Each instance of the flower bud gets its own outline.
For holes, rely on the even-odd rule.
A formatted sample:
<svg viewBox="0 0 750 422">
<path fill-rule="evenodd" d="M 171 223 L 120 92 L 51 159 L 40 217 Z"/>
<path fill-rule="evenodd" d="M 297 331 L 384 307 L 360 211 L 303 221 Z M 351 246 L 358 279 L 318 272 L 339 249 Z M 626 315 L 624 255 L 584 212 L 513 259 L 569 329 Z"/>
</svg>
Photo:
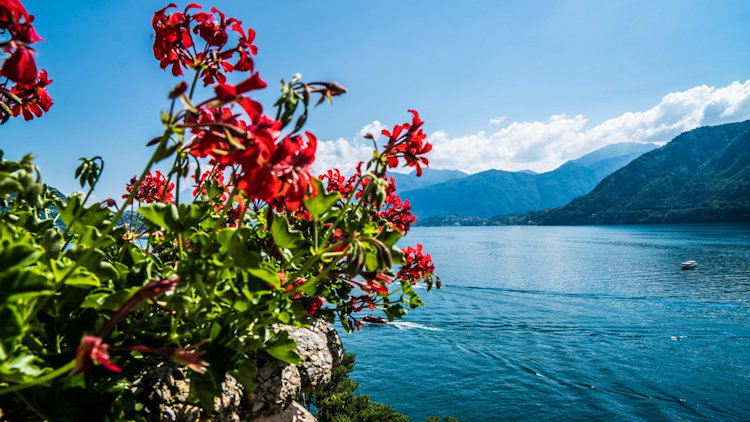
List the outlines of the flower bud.
<svg viewBox="0 0 750 422">
<path fill-rule="evenodd" d="M 179 97 L 184 94 L 187 90 L 188 86 L 187 82 L 183 81 L 179 82 L 169 94 L 169 98 L 171 99 L 175 99 Z"/>
</svg>

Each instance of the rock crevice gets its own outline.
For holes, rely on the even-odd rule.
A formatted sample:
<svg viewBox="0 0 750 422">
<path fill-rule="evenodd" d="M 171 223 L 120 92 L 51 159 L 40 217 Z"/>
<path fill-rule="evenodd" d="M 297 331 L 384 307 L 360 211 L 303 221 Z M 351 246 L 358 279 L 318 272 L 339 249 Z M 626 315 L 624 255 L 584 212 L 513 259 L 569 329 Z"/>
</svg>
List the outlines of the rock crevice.
<svg viewBox="0 0 750 422">
<path fill-rule="evenodd" d="M 304 393 L 316 391 L 326 386 L 330 381 L 333 368 L 343 361 L 344 350 L 340 339 L 334 328 L 322 318 L 314 318 L 310 327 L 278 326 L 273 328 L 287 330 L 297 343 L 296 350 L 302 359 L 298 366 L 271 359 L 255 358 L 255 391 L 247 393 L 236 379 L 228 374 L 222 385 L 223 395 L 214 399 L 214 413 L 209 415 L 200 406 L 189 401 L 190 382 L 185 368 L 171 362 L 161 362 L 133 384 L 132 389 L 139 402 L 143 403 L 148 419 L 155 422 L 200 421 L 233 422 L 247 421 L 270 422 L 310 422 L 316 420 L 304 407 L 295 402 L 295 398 Z"/>
</svg>

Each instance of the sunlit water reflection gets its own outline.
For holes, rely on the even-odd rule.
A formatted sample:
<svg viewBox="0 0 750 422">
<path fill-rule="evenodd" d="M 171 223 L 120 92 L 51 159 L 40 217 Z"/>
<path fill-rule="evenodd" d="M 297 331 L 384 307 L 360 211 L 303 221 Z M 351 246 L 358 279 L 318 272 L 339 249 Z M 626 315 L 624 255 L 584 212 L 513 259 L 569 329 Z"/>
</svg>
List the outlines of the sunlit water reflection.
<svg viewBox="0 0 750 422">
<path fill-rule="evenodd" d="M 361 332 L 343 336 L 348 351 L 358 354 L 354 377 L 362 386 L 360 390 L 419 421 L 430 415 L 453 415 L 468 421 L 522 420 L 750 420 L 750 225 L 696 225 L 682 226 L 556 227 L 480 227 L 414 228 L 407 238 L 409 244 L 422 243 L 432 256 L 446 287 L 422 295 L 428 307 L 412 311 L 404 321 L 388 326 L 364 328 Z M 699 262 L 697 270 L 682 271 L 679 263 L 690 258 Z"/>
</svg>

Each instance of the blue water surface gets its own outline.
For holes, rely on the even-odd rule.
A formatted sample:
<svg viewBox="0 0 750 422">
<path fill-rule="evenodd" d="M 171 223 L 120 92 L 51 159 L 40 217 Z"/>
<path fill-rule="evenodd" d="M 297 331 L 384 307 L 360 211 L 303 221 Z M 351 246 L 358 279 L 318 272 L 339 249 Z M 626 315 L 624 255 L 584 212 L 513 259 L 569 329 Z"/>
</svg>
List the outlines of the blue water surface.
<svg viewBox="0 0 750 422">
<path fill-rule="evenodd" d="M 359 390 L 419 421 L 431 415 L 453 415 L 466 421 L 691 420 L 750 420 L 750 225 L 687 225 L 683 226 L 537 227 L 469 227 L 413 228 L 403 245 L 421 243 L 433 258 L 445 286 L 438 291 L 419 290 L 427 306 L 410 312 L 404 321 L 385 326 L 368 326 L 358 333 L 342 335 L 347 351 L 358 354 L 353 378 L 362 384 Z M 700 263 L 696 270 L 682 271 L 679 263 L 692 258 Z"/>
</svg>

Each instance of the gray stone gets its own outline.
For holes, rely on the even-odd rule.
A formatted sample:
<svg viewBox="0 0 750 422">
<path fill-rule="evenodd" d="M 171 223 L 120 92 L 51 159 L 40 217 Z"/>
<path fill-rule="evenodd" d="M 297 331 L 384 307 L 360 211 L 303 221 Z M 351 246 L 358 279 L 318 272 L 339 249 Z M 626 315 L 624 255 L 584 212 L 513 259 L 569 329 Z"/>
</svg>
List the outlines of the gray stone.
<svg viewBox="0 0 750 422">
<path fill-rule="evenodd" d="M 311 326 L 310 328 L 314 331 L 322 335 L 326 340 L 328 349 L 332 358 L 331 363 L 333 367 L 338 366 L 343 361 L 345 353 L 340 337 L 333 326 L 324 319 L 320 317 L 312 318 Z"/>
<path fill-rule="evenodd" d="M 300 404 L 296 402 L 292 402 L 286 409 L 279 413 L 274 415 L 261 417 L 253 420 L 253 422 L 316 422 L 317 420 Z"/>
<path fill-rule="evenodd" d="M 288 330 L 297 343 L 297 351 L 301 357 L 299 369 L 302 384 L 301 385 L 303 392 L 309 392 L 314 391 L 327 385 L 331 378 L 332 370 L 332 365 L 325 362 L 332 362 L 332 356 L 328 349 L 326 340 L 324 336 L 308 328 L 295 327 Z"/>
<path fill-rule="evenodd" d="M 340 339 L 334 328 L 322 318 L 313 318 L 311 327 L 278 326 L 273 329 L 286 329 L 298 344 L 296 349 L 302 358 L 299 367 L 272 359 L 254 358 L 256 372 L 255 389 L 250 395 L 246 393 L 243 386 L 232 375 L 227 375 L 222 385 L 222 395 L 214 399 L 214 412 L 208 415 L 201 406 L 190 402 L 190 383 L 187 369 L 169 360 L 163 360 L 157 356 L 146 356 L 143 360 L 144 366 L 150 369 L 132 384 L 131 389 L 139 403 L 143 404 L 145 416 L 149 421 L 162 422 L 192 422 L 203 421 L 226 422 L 256 421 L 261 422 L 314 422 L 315 418 L 293 399 L 305 392 L 317 391 L 329 383 L 333 367 L 341 363 L 344 356 L 344 350 Z M 0 420 L 37 421 L 38 417 L 27 410 L 22 402 L 13 402 L 11 408 L 0 409 Z"/>
<path fill-rule="evenodd" d="M 255 386 L 255 391 L 247 397 L 251 404 L 251 413 L 255 415 L 269 415 L 277 413 L 281 411 L 289 405 L 297 396 L 301 394 L 301 384 L 300 373 L 296 366 L 273 360 L 256 363 L 257 367 Z"/>
<path fill-rule="evenodd" d="M 214 399 L 214 413 L 209 419 L 201 406 L 189 402 L 190 383 L 186 376 L 186 369 L 170 361 L 163 361 L 158 363 L 142 377 L 135 381 L 131 389 L 140 403 L 144 404 L 144 411 L 148 419 L 152 421 L 165 422 L 209 420 L 220 422 L 237 422 L 241 420 L 239 416 L 243 409 L 244 389 L 232 376 L 228 375 L 222 385 L 222 396 Z"/>
</svg>

